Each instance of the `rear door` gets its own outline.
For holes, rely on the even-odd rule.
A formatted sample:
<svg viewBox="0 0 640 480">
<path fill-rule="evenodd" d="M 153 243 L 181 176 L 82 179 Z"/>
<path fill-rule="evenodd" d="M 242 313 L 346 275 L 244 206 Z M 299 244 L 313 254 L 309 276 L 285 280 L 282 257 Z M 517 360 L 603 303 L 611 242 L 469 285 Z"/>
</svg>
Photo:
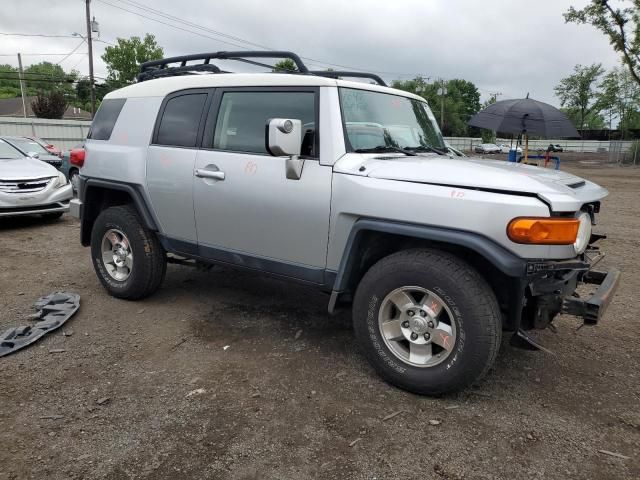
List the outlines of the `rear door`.
<svg viewBox="0 0 640 480">
<path fill-rule="evenodd" d="M 203 131 L 206 108 L 213 94 L 211 89 L 193 89 L 176 92 L 168 96 L 162 103 L 147 156 L 147 187 L 153 208 L 160 223 L 163 234 L 171 238 L 192 243 L 194 248 L 197 241 L 193 204 L 193 172 L 197 149 Z"/>
<path fill-rule="evenodd" d="M 196 157 L 196 170 L 219 171 L 219 178 L 201 178 L 196 175 L 194 186 L 194 203 L 199 249 L 201 255 L 310 281 L 321 284 L 326 261 L 329 222 L 332 167 L 319 164 L 318 120 L 319 89 L 314 87 L 217 88 L 203 134 L 203 144 Z M 287 157 L 274 157 L 267 153 L 265 143 L 265 128 L 270 118 L 300 119 L 303 125 L 302 156 L 306 161 L 301 178 L 297 180 L 286 179 L 285 161 Z"/>
</svg>

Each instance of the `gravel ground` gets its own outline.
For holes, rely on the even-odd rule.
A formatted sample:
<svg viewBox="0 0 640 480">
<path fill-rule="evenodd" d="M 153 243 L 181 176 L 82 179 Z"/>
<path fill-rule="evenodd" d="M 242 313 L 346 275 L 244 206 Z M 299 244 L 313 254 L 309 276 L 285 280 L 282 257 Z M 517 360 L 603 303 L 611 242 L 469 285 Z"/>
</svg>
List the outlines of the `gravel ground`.
<svg viewBox="0 0 640 480">
<path fill-rule="evenodd" d="M 578 329 L 579 323 L 568 316 L 557 319 L 557 334 L 547 330 L 535 335 L 557 355 L 515 350 L 505 344 L 493 370 L 481 384 L 460 394 L 424 399 L 382 383 L 355 348 L 349 313 L 331 318 L 326 313 L 328 297 L 313 290 L 272 279 L 218 268 L 207 272 L 171 265 L 162 289 L 150 299 L 134 303 L 110 298 L 100 286 L 91 266 L 88 250 L 78 245 L 79 224 L 68 216 L 48 224 L 37 218 L 0 221 L 0 328 L 24 324 L 35 299 L 58 289 L 81 294 L 81 310 L 60 331 L 15 354 L 0 359 L 0 478 L 299 479 L 315 478 L 358 479 L 510 479 L 515 478 L 640 479 L 640 326 L 637 321 L 640 257 L 639 170 L 569 164 L 567 168 L 608 187 L 612 193 L 603 205 L 598 229 L 611 235 L 602 245 L 608 254 L 605 263 L 623 269 L 622 285 L 601 326 Z M 599 453 L 602 449 L 625 457 Z"/>
</svg>

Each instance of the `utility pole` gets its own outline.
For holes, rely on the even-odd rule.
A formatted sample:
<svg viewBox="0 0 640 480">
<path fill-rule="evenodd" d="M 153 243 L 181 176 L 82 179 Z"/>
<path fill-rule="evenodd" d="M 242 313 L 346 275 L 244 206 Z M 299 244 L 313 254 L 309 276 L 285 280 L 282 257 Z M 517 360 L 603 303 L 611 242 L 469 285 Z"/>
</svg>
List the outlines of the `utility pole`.
<svg viewBox="0 0 640 480">
<path fill-rule="evenodd" d="M 19 52 L 17 55 L 18 59 L 19 71 L 18 70 L 19 76 L 19 80 L 20 84 L 21 94 L 23 110 L 23 115 L 25 119 L 27 117 L 25 97 L 25 88 L 23 76 L 23 68 L 22 64 L 21 55 Z"/>
<path fill-rule="evenodd" d="M 93 65 L 92 37 L 92 29 L 90 13 L 90 0 L 85 0 L 86 8 L 86 17 L 87 39 L 88 46 L 89 66 L 90 87 L 91 105 L 91 109 L 92 119 L 95 114 L 95 106 L 96 102 L 95 93 L 94 74 Z"/>
<path fill-rule="evenodd" d="M 444 99 L 448 92 L 447 93 L 447 89 L 445 86 L 445 82 L 443 78 L 439 81 L 441 82 L 441 86 L 438 90 L 437 92 L 441 97 L 441 108 L 440 125 L 440 129 L 444 131 L 443 125 L 444 127 Z"/>
</svg>

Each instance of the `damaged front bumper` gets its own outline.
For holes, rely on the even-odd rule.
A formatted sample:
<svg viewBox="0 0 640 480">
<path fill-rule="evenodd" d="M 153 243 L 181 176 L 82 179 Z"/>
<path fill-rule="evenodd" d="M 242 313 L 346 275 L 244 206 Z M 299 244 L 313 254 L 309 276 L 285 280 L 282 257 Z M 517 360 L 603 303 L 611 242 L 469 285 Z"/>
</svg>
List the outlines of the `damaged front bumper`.
<svg viewBox="0 0 640 480">
<path fill-rule="evenodd" d="M 608 272 L 593 271 L 589 271 L 583 275 L 581 281 L 586 284 L 593 284 L 598 285 L 597 290 L 587 299 L 576 298 L 572 296 L 564 299 L 561 312 L 582 318 L 585 324 L 593 325 L 597 324 L 604 314 L 612 300 L 620 280 L 620 271 L 612 267 Z"/>
</svg>

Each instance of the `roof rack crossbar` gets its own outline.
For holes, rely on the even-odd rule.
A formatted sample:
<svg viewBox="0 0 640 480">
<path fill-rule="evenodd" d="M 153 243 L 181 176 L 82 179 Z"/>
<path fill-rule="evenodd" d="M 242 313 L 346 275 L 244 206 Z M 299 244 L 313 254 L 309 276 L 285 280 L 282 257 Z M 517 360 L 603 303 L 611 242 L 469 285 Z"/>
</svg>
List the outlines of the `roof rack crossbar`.
<svg viewBox="0 0 640 480">
<path fill-rule="evenodd" d="M 212 59 L 231 60 L 236 60 L 240 58 L 272 58 L 289 59 L 293 61 L 300 73 L 308 73 L 309 70 L 297 54 L 287 51 L 221 51 L 216 52 L 177 56 L 146 62 L 141 65 L 141 73 L 153 69 L 162 68 L 166 68 L 168 64 L 182 62 L 201 60 L 206 62 Z"/>
<path fill-rule="evenodd" d="M 217 66 L 213 64 L 201 64 L 197 65 L 187 65 L 176 67 L 167 67 L 150 70 L 140 73 L 137 77 L 139 82 L 156 78 L 168 77 L 172 76 L 185 75 L 195 72 L 226 73 Z"/>
<path fill-rule="evenodd" d="M 283 69 L 281 73 L 294 73 L 307 74 L 337 79 L 342 77 L 346 77 L 370 79 L 382 86 L 387 86 L 383 79 L 378 75 L 371 73 L 348 71 L 310 71 L 297 54 L 287 51 L 221 51 L 215 52 L 177 56 L 146 62 L 141 65 L 138 81 L 143 81 L 155 78 L 189 74 L 195 72 L 228 73 L 210 62 L 214 59 L 238 61 L 274 70 L 276 66 L 249 59 L 256 58 L 290 59 L 296 65 L 297 71 L 287 72 Z M 201 62 L 189 65 L 186 63 L 196 61 Z"/>
<path fill-rule="evenodd" d="M 341 77 L 364 78 L 373 80 L 379 85 L 384 86 L 388 86 L 381 77 L 375 74 L 371 73 L 360 72 L 346 71 L 310 71 L 310 73 L 314 75 L 337 79 Z"/>
</svg>

